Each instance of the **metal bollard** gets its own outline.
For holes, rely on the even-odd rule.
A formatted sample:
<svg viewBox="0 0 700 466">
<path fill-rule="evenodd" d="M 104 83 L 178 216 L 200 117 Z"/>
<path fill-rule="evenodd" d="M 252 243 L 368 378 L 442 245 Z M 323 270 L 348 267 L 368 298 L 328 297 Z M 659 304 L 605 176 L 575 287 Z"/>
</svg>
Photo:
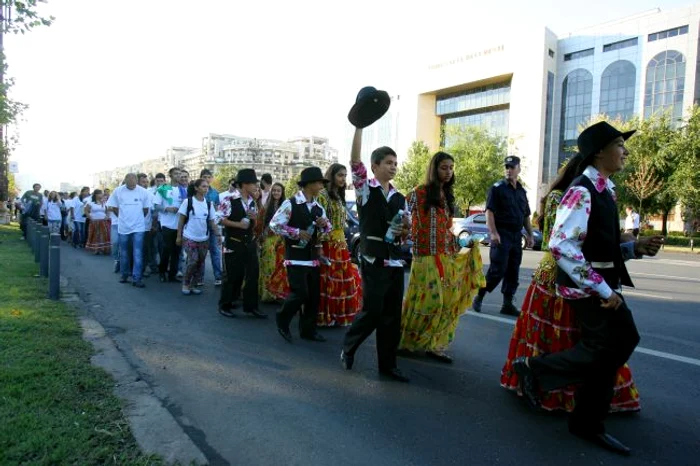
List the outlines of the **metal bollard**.
<svg viewBox="0 0 700 466">
<path fill-rule="evenodd" d="M 60 242 L 61 244 L 60 234 L 54 233 L 50 235 L 49 250 L 49 268 L 48 272 L 49 280 L 49 294 L 48 292 L 49 299 L 56 300 L 60 298 Z"/>
<path fill-rule="evenodd" d="M 40 226 L 40 275 L 43 277 L 48 277 L 49 269 L 49 239 L 50 235 L 48 226 Z"/>
<path fill-rule="evenodd" d="M 41 246 L 40 241 L 41 243 L 41 232 L 40 228 L 41 226 L 38 222 L 34 222 L 34 231 L 33 235 L 34 239 L 34 245 L 35 263 L 40 263 Z"/>
</svg>

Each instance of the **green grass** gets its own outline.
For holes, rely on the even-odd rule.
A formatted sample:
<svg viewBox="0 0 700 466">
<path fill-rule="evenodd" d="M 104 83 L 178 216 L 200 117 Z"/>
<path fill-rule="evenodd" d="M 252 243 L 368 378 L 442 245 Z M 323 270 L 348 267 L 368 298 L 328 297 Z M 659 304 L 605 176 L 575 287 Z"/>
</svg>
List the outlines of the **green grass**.
<svg viewBox="0 0 700 466">
<path fill-rule="evenodd" d="M 81 339 L 81 330 L 75 311 L 64 303 L 46 300 L 47 280 L 34 277 L 38 269 L 27 243 L 20 240 L 20 233 L 17 226 L 0 225 L 0 464 L 46 465 L 65 464 L 85 465 L 96 464 L 125 464 L 142 465 L 163 463 L 159 458 L 143 454 L 136 443 L 121 409 L 121 401 L 112 394 L 114 380 L 103 370 L 91 365 L 90 358 L 94 353 L 92 346 Z"/>
</svg>

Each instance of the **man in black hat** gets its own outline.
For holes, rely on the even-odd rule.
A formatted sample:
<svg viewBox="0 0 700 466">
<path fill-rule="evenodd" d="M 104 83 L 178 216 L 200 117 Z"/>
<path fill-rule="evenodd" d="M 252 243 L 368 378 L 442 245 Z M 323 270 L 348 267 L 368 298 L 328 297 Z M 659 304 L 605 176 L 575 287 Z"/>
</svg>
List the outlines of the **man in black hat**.
<svg viewBox="0 0 700 466">
<path fill-rule="evenodd" d="M 533 245 L 532 231 L 530 223 L 530 210 L 525 190 L 519 182 L 518 177 L 521 171 L 520 160 L 517 156 L 509 156 L 504 159 L 505 173 L 505 178 L 497 182 L 490 188 L 487 199 L 486 210 L 487 225 L 490 233 L 490 263 L 486 278 L 486 287 L 480 289 L 473 303 L 473 309 L 477 312 L 481 312 L 483 299 L 487 292 L 491 292 L 503 281 L 501 289 L 503 296 L 503 303 L 500 312 L 507 315 L 518 316 L 519 312 L 513 303 L 515 293 L 519 284 L 519 271 L 522 259 L 521 231 L 524 226 L 526 233 L 526 243 L 529 248 Z"/>
<path fill-rule="evenodd" d="M 284 201 L 270 221 L 270 229 L 285 238 L 285 262 L 290 292 L 276 318 L 278 333 L 290 344 L 293 339 L 289 328 L 292 318 L 303 308 L 299 321 L 299 331 L 301 339 L 322 342 L 326 339 L 315 330 L 320 298 L 320 282 L 319 261 L 322 244 L 318 239 L 320 234 L 330 232 L 331 225 L 327 218 L 325 210 L 317 201 L 317 197 L 328 181 L 318 167 L 308 167 L 301 172 L 298 184 L 301 189 L 295 196 Z"/>
<path fill-rule="evenodd" d="M 239 188 L 220 205 L 221 223 L 225 228 L 224 253 L 224 276 L 219 303 L 219 312 L 226 317 L 235 317 L 232 311 L 234 307 L 233 301 L 238 298 L 244 280 L 245 284 L 243 291 L 243 311 L 257 318 L 267 318 L 267 315 L 259 311 L 258 306 L 259 297 L 258 292 L 259 268 L 257 244 L 255 240 L 254 228 L 257 215 L 256 203 L 253 196 L 257 191 L 259 182 L 253 169 L 243 169 L 238 172 L 236 181 Z"/>
<path fill-rule="evenodd" d="M 608 412 L 618 369 L 625 364 L 637 345 L 640 338 L 631 313 L 620 293 L 621 285 L 633 286 L 625 265 L 625 251 L 632 249 L 634 257 L 640 258 L 644 255 L 655 255 L 662 243 L 662 237 L 649 237 L 620 245 L 627 239 L 621 238 L 618 211 L 611 175 L 621 170 L 628 153 L 624 143 L 635 131 L 622 133 L 607 123 L 600 122 L 584 130 L 578 138 L 579 149 L 584 158 L 582 162 L 583 174 L 574 180 L 562 199 L 558 208 L 549 244 L 550 251 L 557 262 L 557 293 L 565 298 L 574 311 L 581 330 L 581 340 L 573 347 L 564 351 L 531 358 L 517 358 L 513 365 L 520 378 L 521 388 L 529 405 L 539 407 L 538 389 L 547 391 L 578 383 L 575 408 L 569 418 L 569 432 L 619 454 L 630 455 L 630 449 L 605 432 L 603 421 Z"/>
</svg>

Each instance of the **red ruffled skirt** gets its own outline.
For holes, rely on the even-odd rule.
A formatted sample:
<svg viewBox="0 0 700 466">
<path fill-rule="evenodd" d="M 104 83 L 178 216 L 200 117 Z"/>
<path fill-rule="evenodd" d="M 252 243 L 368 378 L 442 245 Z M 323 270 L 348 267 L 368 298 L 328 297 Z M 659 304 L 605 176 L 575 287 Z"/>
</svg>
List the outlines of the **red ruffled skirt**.
<svg viewBox="0 0 700 466">
<path fill-rule="evenodd" d="M 362 291 L 360 274 L 356 265 L 351 262 L 349 251 L 344 240 L 338 241 L 331 240 L 323 243 L 323 256 L 330 260 L 330 265 L 320 264 L 320 288 L 321 292 L 317 325 L 326 327 L 337 326 L 347 326 L 351 324 L 356 314 L 361 310 L 362 302 Z"/>
<path fill-rule="evenodd" d="M 570 348 L 578 342 L 580 335 L 574 313 L 565 300 L 555 295 L 555 276 L 556 264 L 550 253 L 546 253 L 539 265 L 528 289 L 510 341 L 508 356 L 501 375 L 501 386 L 519 392 L 518 377 L 512 366 L 512 361 L 517 357 L 524 356 L 528 357 L 565 350 Z M 618 372 L 614 393 L 610 408 L 611 412 L 640 411 L 639 395 L 629 367 L 626 363 Z M 570 386 L 541 394 L 542 409 L 551 411 L 556 410 L 573 411 L 575 404 L 574 398 L 576 386 Z"/>
<path fill-rule="evenodd" d="M 284 241 L 280 241 L 277 245 L 276 250 L 274 271 L 265 285 L 268 292 L 277 299 L 286 299 L 290 291 L 288 281 L 286 268 L 284 264 L 284 260 L 285 250 Z"/>
</svg>

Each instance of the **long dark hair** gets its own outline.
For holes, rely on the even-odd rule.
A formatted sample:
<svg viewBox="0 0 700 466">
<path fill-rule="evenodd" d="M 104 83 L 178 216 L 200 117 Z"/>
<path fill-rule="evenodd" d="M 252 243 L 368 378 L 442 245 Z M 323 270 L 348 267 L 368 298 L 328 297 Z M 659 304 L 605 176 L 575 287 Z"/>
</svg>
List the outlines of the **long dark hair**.
<svg viewBox="0 0 700 466">
<path fill-rule="evenodd" d="M 585 158 L 579 153 L 569 159 L 566 164 L 559 171 L 557 176 L 553 182 L 551 183 L 546 195 L 540 200 L 537 222 L 538 227 L 541 231 L 544 227 L 545 208 L 548 196 L 554 191 L 566 191 L 575 178 L 581 175 L 586 167 L 586 165 L 582 163 Z"/>
<path fill-rule="evenodd" d="M 272 218 L 277 210 L 285 200 L 285 186 L 278 182 L 276 182 L 271 186 L 269 195 L 265 207 L 265 212 L 264 227 L 268 226 Z M 281 189 L 281 196 L 279 201 L 275 201 L 272 194 L 272 190 L 276 187 L 274 186 L 279 186 Z"/>
<path fill-rule="evenodd" d="M 199 178 L 194 181 L 189 183 L 187 189 L 187 196 L 190 197 L 194 197 L 196 193 L 196 188 L 199 188 L 204 181 L 205 183 L 205 179 Z"/>
<path fill-rule="evenodd" d="M 97 195 L 102 194 L 103 192 L 103 191 L 99 189 L 95 189 L 92 194 L 92 202 L 95 203 L 97 202 Z"/>
<path fill-rule="evenodd" d="M 335 177 L 339 171 L 344 170 L 348 171 L 345 166 L 341 164 L 337 163 L 332 163 L 325 173 L 325 178 L 329 180 L 327 187 L 327 191 L 330 198 L 334 200 L 341 200 L 345 204 L 345 196 L 346 186 L 338 187 L 335 181 Z"/>
<path fill-rule="evenodd" d="M 451 179 L 444 184 L 439 181 L 438 168 L 442 161 L 449 160 L 454 162 L 454 158 L 446 152 L 438 151 L 431 159 L 427 169 L 424 184 L 427 191 L 427 203 L 424 207 L 426 211 L 432 206 L 438 208 L 442 208 L 441 189 L 444 194 L 445 199 L 447 204 L 447 208 L 450 216 L 454 214 L 455 200 L 453 187 L 455 182 L 455 177 L 454 172 Z"/>
</svg>

